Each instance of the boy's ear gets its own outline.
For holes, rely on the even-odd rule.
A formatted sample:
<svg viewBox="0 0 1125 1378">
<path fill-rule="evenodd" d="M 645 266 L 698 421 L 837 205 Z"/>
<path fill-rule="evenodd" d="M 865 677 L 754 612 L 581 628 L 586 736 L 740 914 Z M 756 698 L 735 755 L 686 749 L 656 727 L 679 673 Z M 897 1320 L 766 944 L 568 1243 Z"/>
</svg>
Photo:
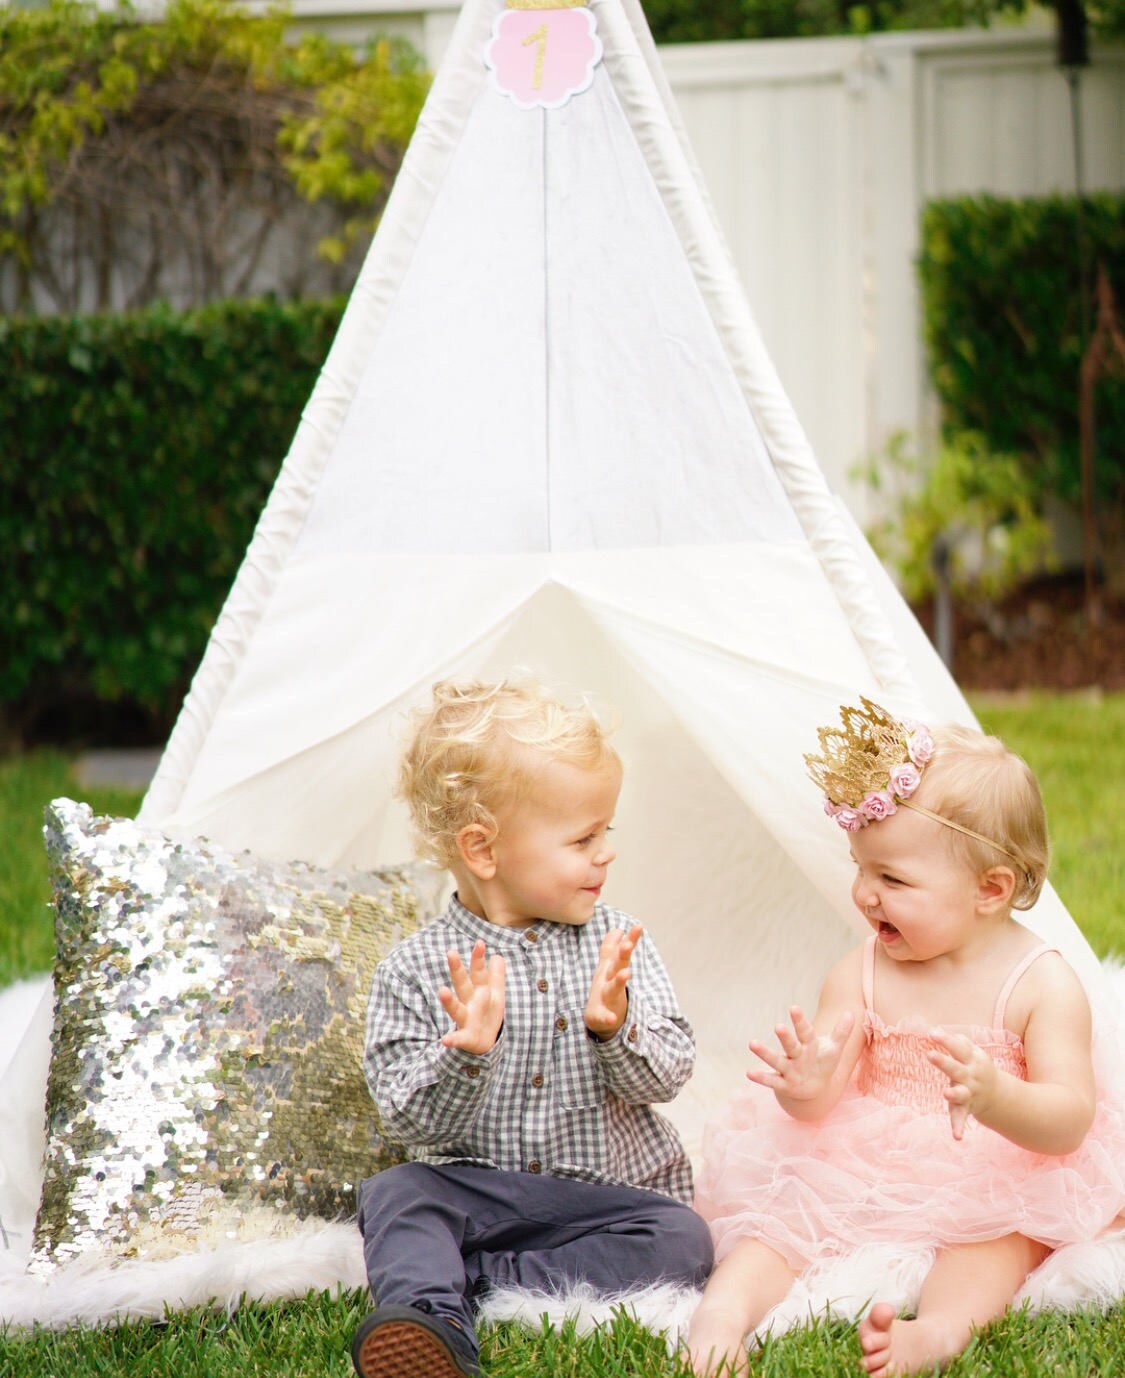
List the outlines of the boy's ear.
<svg viewBox="0 0 1125 1378">
<path fill-rule="evenodd" d="M 1010 909 L 1016 883 L 1016 877 L 1013 870 L 1006 866 L 995 866 L 981 873 L 978 883 L 978 906 L 983 913 L 993 913 Z"/>
<path fill-rule="evenodd" d="M 492 879 L 496 871 L 496 862 L 493 849 L 496 834 L 480 823 L 471 823 L 462 828 L 455 838 L 462 863 L 476 879 L 486 881 Z"/>
</svg>

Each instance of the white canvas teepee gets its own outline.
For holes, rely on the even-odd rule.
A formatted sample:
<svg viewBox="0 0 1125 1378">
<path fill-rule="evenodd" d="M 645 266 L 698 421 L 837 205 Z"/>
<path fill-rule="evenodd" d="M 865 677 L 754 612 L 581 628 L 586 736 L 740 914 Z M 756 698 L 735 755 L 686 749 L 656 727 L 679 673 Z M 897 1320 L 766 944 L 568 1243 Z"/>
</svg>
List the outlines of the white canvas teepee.
<svg viewBox="0 0 1125 1378">
<path fill-rule="evenodd" d="M 819 725 L 860 692 L 928 721 L 972 720 L 970 711 L 845 512 L 829 492 L 767 357 L 690 157 L 637 0 L 593 0 L 603 53 L 588 87 L 547 109 L 502 94 L 483 59 L 500 0 L 467 0 L 341 328 L 143 807 L 141 820 L 276 857 L 363 865 L 403 859 L 410 843 L 391 789 L 403 715 L 443 675 L 501 673 L 519 665 L 613 705 L 627 771 L 609 899 L 651 928 L 700 1041 L 699 1071 L 672 1113 L 694 1146 L 703 1117 L 741 1083 L 747 1036 L 766 1028 L 791 1000 L 811 1001 L 826 967 L 855 940 L 845 836 L 825 820 L 801 763 Z M 1093 981 L 1098 967 L 1073 921 L 1050 893 L 1028 918 Z"/>
</svg>

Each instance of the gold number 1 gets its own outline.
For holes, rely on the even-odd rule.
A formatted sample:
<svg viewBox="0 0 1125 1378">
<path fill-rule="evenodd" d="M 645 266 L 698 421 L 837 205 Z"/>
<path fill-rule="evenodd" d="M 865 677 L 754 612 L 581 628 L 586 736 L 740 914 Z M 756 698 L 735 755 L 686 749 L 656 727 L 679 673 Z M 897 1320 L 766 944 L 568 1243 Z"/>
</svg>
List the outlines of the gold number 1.
<svg viewBox="0 0 1125 1378">
<path fill-rule="evenodd" d="M 541 90 L 548 33 L 548 25 L 544 22 L 534 31 L 530 33 L 522 40 L 523 46 L 527 46 L 533 43 L 537 44 L 532 89 Z"/>
</svg>

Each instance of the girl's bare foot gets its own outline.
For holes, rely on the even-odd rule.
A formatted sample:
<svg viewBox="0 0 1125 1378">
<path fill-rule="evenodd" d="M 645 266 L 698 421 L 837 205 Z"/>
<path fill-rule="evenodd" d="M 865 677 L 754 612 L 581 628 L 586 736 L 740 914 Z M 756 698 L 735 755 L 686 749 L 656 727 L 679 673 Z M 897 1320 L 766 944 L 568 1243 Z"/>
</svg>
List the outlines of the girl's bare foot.
<svg viewBox="0 0 1125 1378">
<path fill-rule="evenodd" d="M 863 1354 L 862 1365 L 871 1378 L 886 1378 L 927 1370 L 958 1354 L 968 1339 L 968 1334 L 956 1334 L 942 1327 L 937 1318 L 898 1320 L 893 1307 L 886 1303 L 875 1303 L 858 1327 L 858 1337 Z"/>
<path fill-rule="evenodd" d="M 862 1363 L 865 1370 L 875 1378 L 879 1378 L 889 1368 L 891 1349 L 891 1329 L 895 1319 L 895 1310 L 888 1303 L 876 1303 L 858 1326 L 858 1336 L 863 1356 Z"/>
</svg>

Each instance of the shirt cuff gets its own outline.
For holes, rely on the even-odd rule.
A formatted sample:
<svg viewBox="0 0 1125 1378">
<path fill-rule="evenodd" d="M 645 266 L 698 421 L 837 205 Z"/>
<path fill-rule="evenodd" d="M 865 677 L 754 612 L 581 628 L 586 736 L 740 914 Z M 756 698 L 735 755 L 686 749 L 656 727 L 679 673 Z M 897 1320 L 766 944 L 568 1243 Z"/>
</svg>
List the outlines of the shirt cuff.
<svg viewBox="0 0 1125 1378">
<path fill-rule="evenodd" d="M 588 1035 L 598 1057 L 610 1063 L 619 1063 L 631 1054 L 639 1052 L 642 1030 L 638 1017 L 638 1005 L 634 999 L 630 998 L 625 1019 L 620 1028 L 611 1036 L 607 1038 L 600 1037 L 587 1030 Z"/>
<path fill-rule="evenodd" d="M 505 1041 L 505 1032 L 503 1027 L 493 1047 L 483 1054 L 476 1054 L 454 1047 L 441 1046 L 437 1060 L 437 1066 L 442 1075 L 453 1077 L 461 1082 L 487 1084 L 503 1056 Z"/>
</svg>

